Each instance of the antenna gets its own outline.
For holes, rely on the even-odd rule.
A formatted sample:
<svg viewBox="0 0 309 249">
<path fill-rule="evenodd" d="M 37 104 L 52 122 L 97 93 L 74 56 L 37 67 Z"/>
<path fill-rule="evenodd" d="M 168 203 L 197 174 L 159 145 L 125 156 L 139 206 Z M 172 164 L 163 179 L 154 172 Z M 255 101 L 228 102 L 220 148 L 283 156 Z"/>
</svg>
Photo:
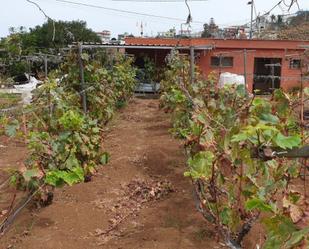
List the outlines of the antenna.
<svg viewBox="0 0 309 249">
<path fill-rule="evenodd" d="M 147 23 L 142 21 L 140 23 L 138 22 L 136 23 L 136 27 L 137 27 L 142 38 L 144 35 L 144 28 L 147 27 Z"/>
<path fill-rule="evenodd" d="M 189 14 L 188 15 L 187 20 L 186 18 L 186 23 L 182 23 L 181 26 L 181 34 L 182 36 L 184 32 L 183 31 L 183 25 L 186 25 L 187 27 L 187 31 L 189 35 L 191 30 L 191 25 L 193 18 L 192 20 L 191 10 L 189 5 L 187 1 L 189 0 L 185 0 L 185 3 L 188 9 Z"/>
</svg>

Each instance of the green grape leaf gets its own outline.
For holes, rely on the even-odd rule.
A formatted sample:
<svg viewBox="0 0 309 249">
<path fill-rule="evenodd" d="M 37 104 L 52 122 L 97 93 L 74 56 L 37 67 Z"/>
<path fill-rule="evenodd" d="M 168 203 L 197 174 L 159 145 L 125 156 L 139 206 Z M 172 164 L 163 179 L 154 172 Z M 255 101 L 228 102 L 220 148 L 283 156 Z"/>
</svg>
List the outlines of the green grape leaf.
<svg viewBox="0 0 309 249">
<path fill-rule="evenodd" d="M 18 129 L 20 129 L 20 125 L 18 121 L 19 120 L 13 120 L 12 122 L 8 124 L 5 128 L 5 134 L 10 137 L 14 137 L 15 136 Z"/>
<path fill-rule="evenodd" d="M 54 170 L 47 173 L 45 181 L 47 184 L 58 187 L 59 186 L 61 186 L 63 182 L 67 183 L 70 187 L 71 186 L 74 184 L 84 181 L 84 172 L 82 168 L 80 167 L 75 167 L 69 171 L 59 170 Z"/>
<path fill-rule="evenodd" d="M 279 122 L 279 118 L 277 116 L 270 114 L 264 114 L 266 113 L 262 114 L 261 115 L 260 117 L 262 121 L 272 124 L 278 124 Z"/>
<path fill-rule="evenodd" d="M 103 165 L 109 164 L 108 163 L 110 159 L 110 157 L 109 153 L 106 152 L 102 154 L 100 158 L 100 163 Z"/>
<path fill-rule="evenodd" d="M 214 157 L 214 155 L 212 152 L 208 151 L 202 151 L 204 152 L 200 152 L 193 157 L 188 160 L 188 164 L 190 168 L 190 170 L 184 174 L 186 175 L 184 176 L 190 176 L 195 179 L 203 177 L 208 178 L 211 174 L 212 165 Z"/>
<path fill-rule="evenodd" d="M 29 169 L 24 172 L 23 171 L 23 176 L 26 182 L 29 182 L 32 178 L 36 177 L 40 177 L 41 176 L 41 172 L 40 170 L 36 168 L 37 169 Z"/>
<path fill-rule="evenodd" d="M 289 249 L 291 249 L 295 247 L 296 246 L 300 245 L 301 242 L 308 236 L 309 232 L 309 227 L 306 228 L 296 232 L 292 233 L 291 237 L 286 243 L 284 248 Z"/>
<path fill-rule="evenodd" d="M 246 210 L 251 211 L 256 209 L 260 211 L 269 212 L 273 212 L 273 210 L 271 206 L 267 204 L 262 200 L 260 199 L 255 198 L 248 200 L 245 205 Z"/>
<path fill-rule="evenodd" d="M 45 183 L 52 186 L 57 187 L 58 187 L 62 186 L 64 182 L 62 178 L 61 177 L 61 171 L 59 170 L 52 170 L 54 171 L 49 171 L 46 175 L 45 179 Z"/>
<path fill-rule="evenodd" d="M 65 183 L 66 183 L 70 186 L 71 186 L 82 181 L 84 179 L 80 177 L 80 175 L 72 171 L 67 171 L 69 172 L 63 172 L 61 175 L 61 177 Z"/>
<path fill-rule="evenodd" d="M 80 162 L 78 160 L 75 156 L 74 154 L 71 154 L 66 161 L 64 165 L 65 165 L 65 168 L 70 169 L 74 169 L 76 167 L 80 166 Z"/>
<path fill-rule="evenodd" d="M 279 132 L 275 138 L 274 137 L 274 141 L 280 148 L 287 149 L 291 149 L 295 147 L 298 147 L 301 143 L 301 139 L 299 135 L 289 136 L 287 137 L 283 135 L 280 133 Z"/>
<path fill-rule="evenodd" d="M 238 134 L 233 136 L 231 140 L 231 142 L 237 142 L 246 141 L 248 139 L 248 135 L 244 133 L 240 133 Z"/>
</svg>

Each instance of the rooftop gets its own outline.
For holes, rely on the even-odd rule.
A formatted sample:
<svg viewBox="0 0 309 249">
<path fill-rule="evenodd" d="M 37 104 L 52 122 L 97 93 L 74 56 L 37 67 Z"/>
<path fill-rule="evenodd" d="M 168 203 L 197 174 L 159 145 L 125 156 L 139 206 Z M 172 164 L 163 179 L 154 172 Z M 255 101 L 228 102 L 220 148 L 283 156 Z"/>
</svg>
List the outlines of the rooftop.
<svg viewBox="0 0 309 249">
<path fill-rule="evenodd" d="M 238 49 L 269 49 L 274 50 L 278 49 L 280 50 L 284 49 L 291 50 L 304 50 L 303 46 L 309 46 L 309 41 L 295 40 L 260 40 L 256 39 L 252 40 L 244 39 L 218 39 L 196 38 L 147 38 L 125 37 L 125 44 L 128 46 L 171 46 L 178 47 L 205 46 L 209 46 L 217 48 Z"/>
</svg>

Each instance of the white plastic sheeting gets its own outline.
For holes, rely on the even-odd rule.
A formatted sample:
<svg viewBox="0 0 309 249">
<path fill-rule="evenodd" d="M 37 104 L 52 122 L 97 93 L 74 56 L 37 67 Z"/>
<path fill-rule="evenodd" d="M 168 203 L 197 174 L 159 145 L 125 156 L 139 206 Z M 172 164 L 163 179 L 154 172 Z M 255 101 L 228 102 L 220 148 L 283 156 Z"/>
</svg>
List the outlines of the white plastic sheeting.
<svg viewBox="0 0 309 249">
<path fill-rule="evenodd" d="M 30 76 L 29 82 L 25 84 L 14 85 L 14 88 L 21 91 L 31 91 L 35 89 L 36 89 L 36 88 L 39 83 L 39 81 L 34 77 Z"/>
<path fill-rule="evenodd" d="M 38 84 L 42 83 L 34 77 L 27 74 L 24 75 L 27 77 L 28 81 L 27 83 L 23 84 L 14 85 L 14 88 L 4 88 L 0 89 L 1 94 L 2 93 L 15 94 L 21 94 L 21 99 L 22 99 L 21 103 L 24 105 L 27 105 L 31 103 L 32 98 L 33 94 L 32 91 L 37 88 Z"/>
<path fill-rule="evenodd" d="M 227 72 L 226 73 L 222 73 L 220 76 L 219 83 L 219 87 L 221 88 L 225 86 L 226 85 L 234 85 L 232 84 L 241 85 L 245 85 L 245 79 L 243 75 L 234 74 Z"/>
<path fill-rule="evenodd" d="M 32 99 L 33 94 L 32 93 L 33 90 L 36 89 L 37 85 L 41 82 L 35 78 L 35 77 L 27 75 L 29 82 L 25 84 L 14 85 L 15 90 L 16 88 L 16 93 L 20 93 L 21 95 L 23 104 L 26 105 L 30 104 Z"/>
</svg>

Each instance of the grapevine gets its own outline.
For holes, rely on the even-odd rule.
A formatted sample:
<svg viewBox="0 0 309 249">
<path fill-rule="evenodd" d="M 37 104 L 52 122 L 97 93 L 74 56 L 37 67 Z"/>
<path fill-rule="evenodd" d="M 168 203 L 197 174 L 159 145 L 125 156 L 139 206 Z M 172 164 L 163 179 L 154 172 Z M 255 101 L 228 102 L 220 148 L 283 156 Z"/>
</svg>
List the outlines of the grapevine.
<svg viewBox="0 0 309 249">
<path fill-rule="evenodd" d="M 290 160 L 272 155 L 272 150 L 276 148 L 283 151 L 301 146 L 303 138 L 300 131 L 298 118 L 291 107 L 294 103 L 291 96 L 278 88 L 268 100 L 262 97 L 250 96 L 243 85 L 238 86 L 234 85 L 217 88 L 216 80 L 211 74 L 206 81 L 197 73 L 195 84 L 190 85 L 189 62 L 175 51 L 169 56 L 165 79 L 162 83 L 164 90 L 161 100 L 161 105 L 172 115 L 173 133 L 185 139 L 185 147 L 188 157 L 188 168 L 184 175 L 190 177 L 194 185 L 196 197 L 199 201 L 198 209 L 208 221 L 214 224 L 221 237 L 230 248 L 240 248 L 244 246 L 244 241 L 256 224 L 262 224 L 264 231 L 263 238 L 259 244 L 265 248 L 294 248 L 300 246 L 308 246 L 307 241 L 309 230 L 307 226 L 306 209 L 307 205 L 303 191 L 296 187 L 296 183 L 299 179 L 302 169 L 302 165 L 298 159 Z"/>
<path fill-rule="evenodd" d="M 111 61 L 102 53 L 82 53 L 85 75 L 86 89 L 82 90 L 80 86 L 78 59 L 77 55 L 72 51 L 58 71 L 52 72 L 42 86 L 37 89 L 32 102 L 29 106 L 15 109 L 14 113 L 6 112 L 1 114 L 1 124 L 4 133 L 10 136 L 17 136 L 22 137 L 26 140 L 29 153 L 23 167 L 13 172 L 10 181 L 17 189 L 25 191 L 31 196 L 36 193 L 35 197 L 41 205 L 51 204 L 53 188 L 65 185 L 71 185 L 86 181 L 90 181 L 92 176 L 96 173 L 98 166 L 106 164 L 110 158 L 108 152 L 102 151 L 102 128 L 112 117 L 117 108 L 121 107 L 132 96 L 135 85 L 135 70 L 132 66 L 132 60 L 121 54 L 116 54 Z M 86 91 L 89 110 L 83 114 L 80 96 L 81 91 Z M 27 123 L 22 121 L 26 115 Z"/>
</svg>

